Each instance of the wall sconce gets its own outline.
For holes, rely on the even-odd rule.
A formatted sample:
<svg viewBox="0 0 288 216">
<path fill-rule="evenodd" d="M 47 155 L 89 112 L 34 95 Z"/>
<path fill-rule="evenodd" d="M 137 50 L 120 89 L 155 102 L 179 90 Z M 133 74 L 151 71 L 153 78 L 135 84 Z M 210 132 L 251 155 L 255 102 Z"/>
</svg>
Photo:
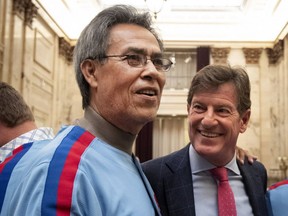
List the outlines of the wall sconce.
<svg viewBox="0 0 288 216">
<path fill-rule="evenodd" d="M 152 13 L 153 13 L 155 19 L 157 19 L 158 12 L 159 14 L 162 10 L 164 5 L 164 2 L 168 1 L 166 0 L 144 0 L 147 6 L 148 10 Z"/>
<path fill-rule="evenodd" d="M 189 56 L 188 57 L 184 59 L 184 61 L 187 65 L 192 59 L 192 58 L 193 57 Z"/>
</svg>

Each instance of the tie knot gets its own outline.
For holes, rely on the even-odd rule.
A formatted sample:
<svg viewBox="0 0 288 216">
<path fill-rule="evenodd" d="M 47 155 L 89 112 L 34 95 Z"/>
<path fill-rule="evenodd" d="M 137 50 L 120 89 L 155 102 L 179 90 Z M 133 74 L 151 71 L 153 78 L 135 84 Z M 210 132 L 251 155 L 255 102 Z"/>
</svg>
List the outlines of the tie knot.
<svg viewBox="0 0 288 216">
<path fill-rule="evenodd" d="M 218 167 L 216 168 L 210 170 L 210 171 L 214 177 L 215 178 L 221 182 L 226 181 L 228 181 L 228 177 L 227 170 L 225 167 Z"/>
</svg>

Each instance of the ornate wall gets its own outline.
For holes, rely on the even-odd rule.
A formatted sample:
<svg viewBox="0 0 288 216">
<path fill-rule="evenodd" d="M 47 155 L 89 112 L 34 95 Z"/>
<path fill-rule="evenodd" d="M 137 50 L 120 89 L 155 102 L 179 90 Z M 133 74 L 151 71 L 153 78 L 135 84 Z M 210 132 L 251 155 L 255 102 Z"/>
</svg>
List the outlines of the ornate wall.
<svg viewBox="0 0 288 216">
<path fill-rule="evenodd" d="M 38 126 L 51 126 L 57 132 L 61 124 L 66 124 L 71 122 L 72 92 L 70 89 L 77 88 L 75 82 L 71 61 L 73 47 L 65 39 L 58 36 L 38 13 L 39 8 L 34 5 L 31 0 L 1 0 L 0 41 L 0 80 L 9 83 L 19 91 L 32 109 Z"/>
</svg>

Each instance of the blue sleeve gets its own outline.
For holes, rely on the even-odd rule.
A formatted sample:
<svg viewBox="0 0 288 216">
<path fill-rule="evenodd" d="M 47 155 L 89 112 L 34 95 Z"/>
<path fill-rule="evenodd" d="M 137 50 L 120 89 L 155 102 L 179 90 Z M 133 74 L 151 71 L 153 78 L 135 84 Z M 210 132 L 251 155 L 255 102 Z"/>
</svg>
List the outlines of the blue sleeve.
<svg viewBox="0 0 288 216">
<path fill-rule="evenodd" d="M 269 189 L 266 194 L 266 197 L 268 212 L 270 216 L 280 216 L 287 215 L 288 209 L 288 203 L 287 205 L 288 197 L 288 184 L 285 182 L 288 180 L 284 180 L 284 181 L 277 183 L 276 182 L 277 186 Z"/>
<path fill-rule="evenodd" d="M 11 185 L 7 188 L 6 195 L 9 200 L 5 198 L 6 200 L 1 211 L 1 215 L 18 215 L 27 216 L 33 215 L 38 216 L 36 215 L 41 215 L 41 203 L 43 194 L 43 190 L 45 185 L 45 181 L 47 170 L 45 167 L 49 166 L 47 164 L 43 164 L 35 168 L 33 172 L 29 172 L 29 175 L 22 176 L 22 179 L 19 180 L 17 185 Z"/>
</svg>

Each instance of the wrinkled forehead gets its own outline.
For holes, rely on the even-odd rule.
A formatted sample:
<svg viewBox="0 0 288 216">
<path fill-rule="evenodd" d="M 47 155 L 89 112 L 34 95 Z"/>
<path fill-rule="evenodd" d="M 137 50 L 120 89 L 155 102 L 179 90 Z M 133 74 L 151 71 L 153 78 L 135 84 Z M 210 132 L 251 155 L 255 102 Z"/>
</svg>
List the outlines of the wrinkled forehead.
<svg viewBox="0 0 288 216">
<path fill-rule="evenodd" d="M 157 53 L 161 54 L 162 53 L 157 39 L 150 31 L 143 27 L 138 25 L 132 24 L 117 24 L 111 28 L 108 40 L 108 49 L 121 49 L 122 52 L 132 51 L 136 53 L 142 54 Z"/>
</svg>

